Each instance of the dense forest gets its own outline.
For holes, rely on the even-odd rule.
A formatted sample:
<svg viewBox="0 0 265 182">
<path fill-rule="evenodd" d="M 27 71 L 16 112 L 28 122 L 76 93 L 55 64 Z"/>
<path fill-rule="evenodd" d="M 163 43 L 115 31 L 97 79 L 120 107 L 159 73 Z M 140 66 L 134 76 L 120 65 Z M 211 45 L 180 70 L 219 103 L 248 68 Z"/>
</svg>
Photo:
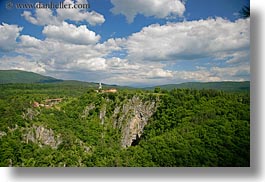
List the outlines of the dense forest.
<svg viewBox="0 0 265 182">
<path fill-rule="evenodd" d="M 250 166 L 250 92 L 227 92 L 219 90 L 173 89 L 169 91 L 158 88 L 147 90 L 119 88 L 116 93 L 98 92 L 93 88 L 86 85 L 67 82 L 66 83 L 18 84 L 0 84 L 0 166 L 56 166 L 63 167 L 76 166 L 80 167 L 105 166 L 139 166 L 159 166 L 163 167 L 180 166 Z"/>
</svg>

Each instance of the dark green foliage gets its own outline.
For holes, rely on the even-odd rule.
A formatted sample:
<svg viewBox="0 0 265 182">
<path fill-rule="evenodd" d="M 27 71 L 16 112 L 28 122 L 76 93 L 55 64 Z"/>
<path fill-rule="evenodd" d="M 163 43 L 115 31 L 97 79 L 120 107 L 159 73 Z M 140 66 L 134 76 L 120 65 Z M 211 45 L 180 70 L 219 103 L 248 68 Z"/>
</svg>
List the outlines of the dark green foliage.
<svg viewBox="0 0 265 182">
<path fill-rule="evenodd" d="M 0 166 L 88 166 L 199 166 L 250 166 L 250 98 L 248 92 L 233 93 L 213 90 L 174 89 L 169 91 L 159 89 L 155 93 L 139 90 L 125 90 L 121 89 L 116 93 L 97 93 L 89 85 L 73 82 L 62 82 L 46 84 L 12 84 L 0 85 Z M 136 95 L 144 101 L 159 100 L 157 109 L 146 125 L 138 145 L 125 148 L 121 147 L 122 130 L 118 127 L 114 127 L 113 118 L 113 113 L 116 107 L 125 103 Z M 33 126 L 42 126 L 53 131 L 55 136 L 59 135 L 62 141 L 56 148 L 46 145 L 39 146 L 39 142 L 25 141 L 25 131 Z M 63 98 L 62 102 L 51 108 L 40 107 L 36 108 L 32 107 L 35 100 L 40 103 L 49 98 Z M 104 124 L 99 117 L 99 114 L 105 107 L 105 115 Z M 23 113 L 30 113 L 33 117 L 23 117 Z"/>
<path fill-rule="evenodd" d="M 140 146 L 148 151 L 152 157 L 152 161 L 158 166 L 250 166 L 250 144 L 250 135 L 249 94 L 235 94 L 218 91 L 208 90 L 199 91 L 195 90 L 174 90 L 168 95 L 161 96 L 161 102 L 160 106 L 150 122 L 146 127 L 141 141 Z"/>
<path fill-rule="evenodd" d="M 156 87 L 154 90 L 154 93 L 160 93 L 161 92 L 161 88 L 160 87 Z"/>
</svg>

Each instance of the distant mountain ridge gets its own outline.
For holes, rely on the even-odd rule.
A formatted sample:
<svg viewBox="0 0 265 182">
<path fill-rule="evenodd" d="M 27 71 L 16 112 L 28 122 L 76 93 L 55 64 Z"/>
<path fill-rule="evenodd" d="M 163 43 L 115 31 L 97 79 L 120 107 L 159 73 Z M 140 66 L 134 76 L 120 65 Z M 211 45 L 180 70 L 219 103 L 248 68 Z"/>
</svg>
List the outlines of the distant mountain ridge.
<svg viewBox="0 0 265 182">
<path fill-rule="evenodd" d="M 57 82 L 61 82 L 64 80 L 62 80 L 47 76 L 45 76 L 32 72 L 23 71 L 17 70 L 0 70 L 0 84 L 15 83 L 50 83 Z"/>
<path fill-rule="evenodd" d="M 167 90 L 171 90 L 175 88 L 184 88 L 197 89 L 201 90 L 202 89 L 211 89 L 227 91 L 245 91 L 249 92 L 250 90 L 250 81 L 235 82 L 233 81 L 224 81 L 220 82 L 190 82 L 177 84 L 173 84 L 161 85 L 152 87 L 144 88 L 147 90 L 152 90 L 156 88 L 156 87 L 160 87 L 162 89 Z"/>
<path fill-rule="evenodd" d="M 55 78 L 48 76 L 43 76 L 43 75 L 32 72 L 17 70 L 0 70 L 0 84 L 14 84 L 16 83 L 21 84 L 25 83 L 26 84 L 32 84 L 37 83 L 41 84 L 44 83 L 54 84 L 60 86 L 80 87 L 93 88 L 98 88 L 98 83 L 93 82 L 89 82 L 73 80 L 64 80 Z M 113 88 L 125 88 L 132 89 L 132 88 L 124 86 L 103 84 L 102 82 L 102 85 L 104 89 Z"/>
<path fill-rule="evenodd" d="M 73 80 L 65 80 L 57 79 L 52 77 L 46 76 L 32 72 L 23 71 L 17 70 L 0 70 L 0 84 L 17 83 L 50 83 L 68 85 L 82 85 L 86 87 L 94 88 L 98 88 L 98 83 L 90 82 L 85 82 Z M 224 81 L 222 82 L 191 82 L 176 84 L 159 85 L 157 86 L 142 88 L 144 90 L 153 90 L 157 87 L 161 87 L 159 88 L 166 90 L 171 90 L 175 88 L 177 89 L 180 88 L 200 89 L 211 89 L 229 91 L 244 91 L 249 92 L 250 90 L 250 81 L 236 82 L 228 81 Z M 104 89 L 105 88 L 123 88 L 132 89 L 134 88 L 130 87 L 115 85 L 102 84 Z"/>
</svg>

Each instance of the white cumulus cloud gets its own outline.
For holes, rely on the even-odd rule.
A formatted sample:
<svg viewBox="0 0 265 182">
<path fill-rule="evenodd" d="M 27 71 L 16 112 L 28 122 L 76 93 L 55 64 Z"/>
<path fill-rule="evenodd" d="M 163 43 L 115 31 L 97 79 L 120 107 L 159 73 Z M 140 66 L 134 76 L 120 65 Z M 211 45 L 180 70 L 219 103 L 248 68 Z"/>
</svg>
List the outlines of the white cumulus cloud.
<svg viewBox="0 0 265 182">
<path fill-rule="evenodd" d="M 18 26 L 19 25 L 10 25 L 5 23 L 1 23 L 3 24 L 0 24 L 0 51 L 10 51 L 15 48 L 17 43 L 16 41 L 20 34 L 20 30 L 21 32 L 23 28 Z"/>
<path fill-rule="evenodd" d="M 160 68 L 155 68 L 157 69 L 153 69 L 148 72 L 147 75 L 148 78 L 156 79 L 159 78 L 172 78 L 173 76 L 172 71 L 165 70 Z"/>
<path fill-rule="evenodd" d="M 249 44 L 249 19 L 241 19 L 233 22 L 220 18 L 215 19 L 210 19 L 193 21 L 170 23 L 163 25 L 154 24 L 144 28 L 140 31 L 131 35 L 126 38 L 109 39 L 102 43 L 99 42 L 100 36 L 83 25 L 78 26 L 66 22 L 46 25 L 43 30 L 44 39 L 39 39 L 29 35 L 19 35 L 22 28 L 16 25 L 12 25 L 4 24 L 0 25 L 0 49 L 9 47 L 14 50 L 12 55 L 5 55 L 0 58 L 0 69 L 16 69 L 32 71 L 65 79 L 75 79 L 89 81 L 99 81 L 111 84 L 146 86 L 193 81 L 215 81 L 232 80 L 236 81 L 249 80 L 250 72 L 249 57 L 250 59 Z"/>
<path fill-rule="evenodd" d="M 93 26 L 99 24 L 99 25 L 105 22 L 105 20 L 104 16 L 94 11 L 91 11 L 89 12 L 85 10 L 79 9 L 58 9 L 56 10 L 58 18 L 58 19 L 63 20 L 72 20 L 77 22 L 84 21 L 88 22 L 89 24 Z M 65 0 L 64 3 L 70 4 L 87 4 L 89 3 L 85 0 L 79 1 L 81 0 L 76 1 L 76 3 L 74 1 L 70 0 Z"/>
<path fill-rule="evenodd" d="M 25 11 L 20 15 L 22 16 L 28 21 L 33 24 L 38 25 L 48 25 L 53 24 L 51 25 L 56 25 L 60 24 L 60 22 L 56 16 L 54 16 L 52 10 L 48 9 L 37 9 L 36 8 L 34 16 L 30 11 Z"/>
<path fill-rule="evenodd" d="M 100 58 L 83 59 L 78 59 L 74 60 L 65 66 L 71 70 L 72 69 L 74 69 L 76 71 L 78 70 L 83 71 L 81 70 L 85 71 L 89 70 L 90 71 L 99 71 L 106 70 L 107 66 L 106 61 L 104 58 L 102 58 L 98 57 Z"/>
<path fill-rule="evenodd" d="M 44 34 L 49 38 L 75 44 L 94 44 L 98 42 L 100 38 L 101 37 L 94 32 L 89 30 L 88 30 L 86 26 L 84 25 L 82 25 L 78 27 L 76 25 L 65 23 L 67 22 L 63 22 L 62 25 L 56 26 L 58 25 L 51 25 L 45 26 L 42 32 Z"/>
<path fill-rule="evenodd" d="M 21 42 L 20 41 L 20 46 L 27 47 L 35 47 L 39 48 L 41 43 L 41 41 L 34 37 L 27 35 L 21 35 L 19 38 Z"/>
<path fill-rule="evenodd" d="M 220 57 L 226 55 L 231 55 L 231 52 L 235 52 L 245 50 L 249 50 L 249 19 L 242 20 L 242 19 L 233 22 L 220 18 L 212 19 L 193 21 L 170 23 L 164 25 L 154 24 L 144 28 L 139 32 L 132 34 L 127 40 L 125 44 L 128 51 L 128 58 L 136 60 L 153 61 L 166 61 L 189 60 L 208 57 Z"/>
<path fill-rule="evenodd" d="M 137 14 L 141 14 L 148 17 L 153 16 L 160 19 L 165 18 L 172 16 L 182 16 L 185 10 L 185 6 L 183 2 L 180 0 L 111 0 L 111 1 L 114 6 L 111 10 L 112 13 L 117 14 L 122 14 L 127 17 L 126 18 L 129 23 L 132 23 L 134 19 Z"/>
<path fill-rule="evenodd" d="M 26 57 L 20 55 L 12 57 L 4 56 L 0 58 L 0 68 L 5 70 L 12 69 L 28 71 L 30 71 L 38 73 L 45 73 L 45 65 L 42 63 L 37 61 L 31 60 Z"/>
</svg>

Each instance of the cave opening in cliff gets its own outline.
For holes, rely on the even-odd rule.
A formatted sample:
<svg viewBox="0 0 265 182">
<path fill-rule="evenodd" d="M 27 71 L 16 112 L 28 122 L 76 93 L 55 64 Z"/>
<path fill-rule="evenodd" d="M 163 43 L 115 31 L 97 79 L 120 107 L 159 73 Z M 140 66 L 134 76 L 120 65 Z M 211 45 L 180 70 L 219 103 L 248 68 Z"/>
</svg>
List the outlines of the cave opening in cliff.
<svg viewBox="0 0 265 182">
<path fill-rule="evenodd" d="M 138 134 L 137 133 L 135 137 L 132 141 L 131 146 L 135 146 L 139 144 L 140 140 L 140 138 Z"/>
</svg>

